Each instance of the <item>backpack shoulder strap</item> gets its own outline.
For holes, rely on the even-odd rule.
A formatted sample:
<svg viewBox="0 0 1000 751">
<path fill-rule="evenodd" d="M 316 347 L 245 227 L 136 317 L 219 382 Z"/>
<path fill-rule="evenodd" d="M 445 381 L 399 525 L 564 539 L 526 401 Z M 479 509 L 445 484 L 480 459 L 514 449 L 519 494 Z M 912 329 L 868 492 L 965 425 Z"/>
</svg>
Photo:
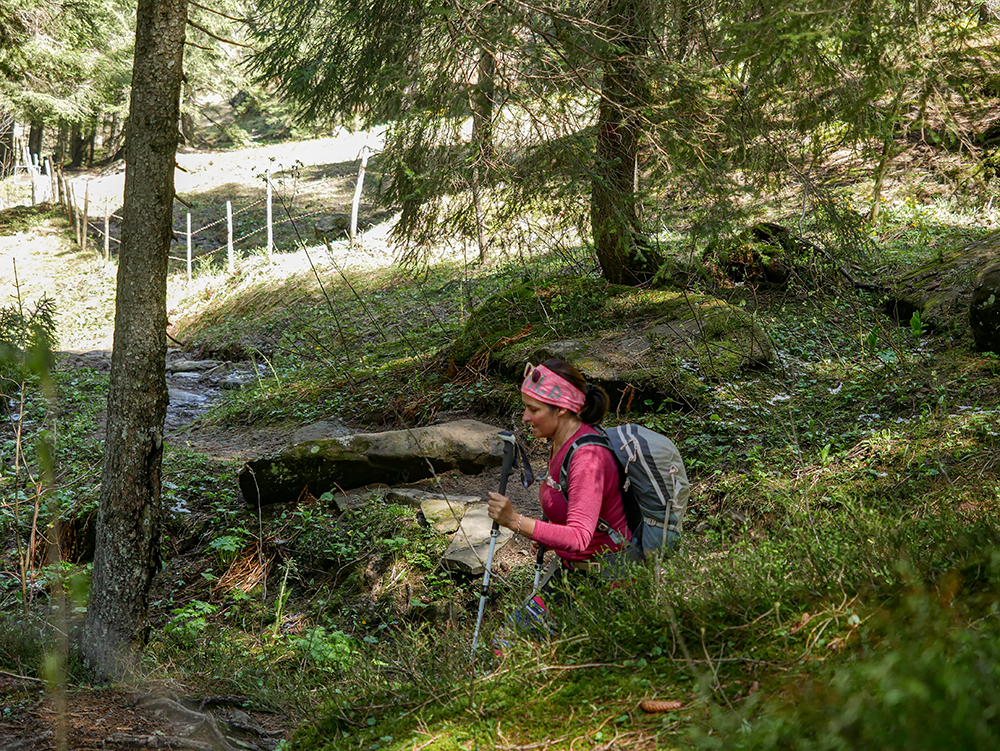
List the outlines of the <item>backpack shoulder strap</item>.
<svg viewBox="0 0 1000 751">
<path fill-rule="evenodd" d="M 568 475 L 571 460 L 577 449 L 583 446 L 590 445 L 601 445 L 613 452 L 609 440 L 603 432 L 595 434 L 585 434 L 576 439 L 570 446 L 561 464 L 558 481 L 559 485 L 564 497 L 568 500 L 569 495 L 568 492 L 569 488 Z"/>
<path fill-rule="evenodd" d="M 569 503 L 569 483 L 568 474 L 571 460 L 577 449 L 587 445 L 602 445 L 610 451 L 620 472 L 620 466 L 617 457 L 605 432 L 599 428 L 600 433 L 590 433 L 582 435 L 571 444 L 561 464 L 558 483 L 564 499 Z M 628 540 L 619 531 L 603 518 L 598 517 L 597 530 L 609 535 L 615 544 L 622 547 L 628 544 Z"/>
</svg>

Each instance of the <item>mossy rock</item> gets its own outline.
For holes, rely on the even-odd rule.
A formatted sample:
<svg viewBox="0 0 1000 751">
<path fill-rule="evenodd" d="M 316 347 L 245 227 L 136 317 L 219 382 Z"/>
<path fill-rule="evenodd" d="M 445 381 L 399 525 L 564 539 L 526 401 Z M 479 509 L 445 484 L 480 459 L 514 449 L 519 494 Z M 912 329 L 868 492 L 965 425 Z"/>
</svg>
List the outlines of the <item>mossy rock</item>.
<svg viewBox="0 0 1000 751">
<path fill-rule="evenodd" d="M 924 325 L 938 331 L 964 331 L 968 325 L 970 300 L 979 274 L 996 261 L 1000 248 L 1000 233 L 994 233 L 982 239 L 942 254 L 937 258 L 900 277 L 885 304 L 886 313 L 905 325 L 918 310 Z"/>
<path fill-rule="evenodd" d="M 717 270 L 718 277 L 734 282 L 780 289 L 786 287 L 794 277 L 814 281 L 823 276 L 816 247 L 798 237 L 790 230 L 780 225 L 768 222 L 760 222 L 745 230 L 735 237 L 710 244 L 703 253 L 703 259 L 708 266 Z"/>
<path fill-rule="evenodd" d="M 976 350 L 1000 353 L 1000 263 L 992 263 L 978 274 L 969 307 L 969 322 Z"/>
<path fill-rule="evenodd" d="M 519 284 L 487 300 L 473 313 L 450 353 L 455 366 L 488 364 L 491 371 L 512 381 L 518 379 L 526 361 L 537 362 L 557 356 L 575 364 L 590 380 L 603 386 L 612 397 L 612 407 L 640 409 L 650 400 L 654 407 L 663 402 L 692 403 L 704 381 L 725 381 L 733 378 L 740 369 L 769 363 L 774 355 L 770 342 L 751 315 L 716 298 L 705 295 L 613 285 L 599 279 L 559 277 Z"/>
<path fill-rule="evenodd" d="M 472 420 L 460 420 L 451 423 L 385 432 L 350 435 L 306 441 L 248 462 L 239 470 L 238 481 L 243 497 L 252 507 L 297 501 L 306 492 L 317 497 L 328 491 L 356 488 L 375 483 L 412 482 L 441 472 L 457 470 L 467 474 L 477 474 L 502 462 L 502 451 L 496 427 Z"/>
</svg>

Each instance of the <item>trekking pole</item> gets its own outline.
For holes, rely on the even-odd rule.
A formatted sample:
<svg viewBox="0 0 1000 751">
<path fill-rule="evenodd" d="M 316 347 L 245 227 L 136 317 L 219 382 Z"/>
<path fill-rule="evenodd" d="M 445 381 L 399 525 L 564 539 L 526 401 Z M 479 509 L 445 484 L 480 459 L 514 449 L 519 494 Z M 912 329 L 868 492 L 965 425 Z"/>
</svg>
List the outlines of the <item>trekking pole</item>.
<svg viewBox="0 0 1000 751">
<path fill-rule="evenodd" d="M 544 568 L 545 546 L 539 543 L 536 555 L 534 581 L 532 593 L 534 596 L 539 590 L 540 584 Z M 542 517 L 542 521 L 548 521 L 543 513 Z"/>
<path fill-rule="evenodd" d="M 486 561 L 476 624 L 471 647 L 471 656 L 474 661 L 478 637 L 487 599 L 492 564 L 496 546 L 496 542 L 500 534 L 500 527 L 498 521 L 494 520 L 492 526 L 489 547 Z M 503 460 L 500 479 L 499 493 L 505 496 L 507 482 L 513 466 L 516 446 L 513 434 L 507 431 L 500 431 L 499 436 L 504 443 L 503 448 Z"/>
</svg>

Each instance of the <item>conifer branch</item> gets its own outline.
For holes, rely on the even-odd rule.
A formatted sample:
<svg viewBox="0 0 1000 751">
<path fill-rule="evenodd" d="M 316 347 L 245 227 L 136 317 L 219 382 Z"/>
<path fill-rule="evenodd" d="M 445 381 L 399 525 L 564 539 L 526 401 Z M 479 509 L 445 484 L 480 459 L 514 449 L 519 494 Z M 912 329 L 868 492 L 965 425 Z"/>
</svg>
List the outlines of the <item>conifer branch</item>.
<svg viewBox="0 0 1000 751">
<path fill-rule="evenodd" d="M 235 17 L 201 4 L 192 0 L 188 0 L 188 4 L 211 13 L 235 22 L 244 23 L 248 19 Z"/>
<path fill-rule="evenodd" d="M 215 34 L 204 27 L 189 19 L 187 19 L 187 24 L 216 40 L 231 45 L 256 51 L 252 46 L 222 37 Z"/>
</svg>

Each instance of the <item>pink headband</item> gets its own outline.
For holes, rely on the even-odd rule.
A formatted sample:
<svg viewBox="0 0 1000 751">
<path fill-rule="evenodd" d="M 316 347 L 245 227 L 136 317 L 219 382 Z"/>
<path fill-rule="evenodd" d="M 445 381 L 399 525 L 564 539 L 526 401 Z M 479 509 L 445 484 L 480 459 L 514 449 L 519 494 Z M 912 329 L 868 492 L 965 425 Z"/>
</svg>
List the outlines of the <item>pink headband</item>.
<svg viewBox="0 0 1000 751">
<path fill-rule="evenodd" d="M 521 392 L 544 403 L 558 407 L 564 407 L 575 413 L 580 411 L 585 402 L 585 394 L 567 380 L 543 365 L 534 366 L 529 362 L 525 368 L 525 377 L 521 387 Z"/>
</svg>

